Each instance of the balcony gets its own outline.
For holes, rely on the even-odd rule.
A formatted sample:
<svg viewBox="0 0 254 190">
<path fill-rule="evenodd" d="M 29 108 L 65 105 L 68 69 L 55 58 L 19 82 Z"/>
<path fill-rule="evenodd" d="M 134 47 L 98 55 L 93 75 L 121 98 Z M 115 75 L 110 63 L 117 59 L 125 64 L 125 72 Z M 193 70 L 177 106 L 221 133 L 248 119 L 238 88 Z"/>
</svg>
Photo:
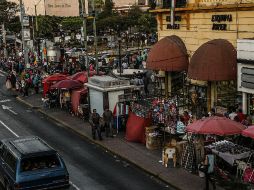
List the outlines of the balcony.
<svg viewBox="0 0 254 190">
<path fill-rule="evenodd" d="M 159 9 L 167 9 L 171 8 L 171 0 L 156 0 L 156 8 Z M 177 0 L 175 1 L 176 5 L 175 3 L 175 8 L 179 8 L 186 7 L 187 3 L 187 0 Z"/>
</svg>

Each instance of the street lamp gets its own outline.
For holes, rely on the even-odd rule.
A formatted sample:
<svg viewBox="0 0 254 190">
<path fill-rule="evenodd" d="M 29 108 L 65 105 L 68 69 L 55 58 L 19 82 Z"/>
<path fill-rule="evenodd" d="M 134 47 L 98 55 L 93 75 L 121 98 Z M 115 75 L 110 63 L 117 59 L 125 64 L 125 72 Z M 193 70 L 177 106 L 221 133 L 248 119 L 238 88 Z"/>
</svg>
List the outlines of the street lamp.
<svg viewBox="0 0 254 190">
<path fill-rule="evenodd" d="M 118 44 L 119 48 L 118 46 L 119 54 L 119 65 L 120 77 L 122 73 L 122 68 L 121 53 L 121 36 L 120 29 L 118 26 L 118 39 L 117 37 L 118 41 Z"/>
</svg>

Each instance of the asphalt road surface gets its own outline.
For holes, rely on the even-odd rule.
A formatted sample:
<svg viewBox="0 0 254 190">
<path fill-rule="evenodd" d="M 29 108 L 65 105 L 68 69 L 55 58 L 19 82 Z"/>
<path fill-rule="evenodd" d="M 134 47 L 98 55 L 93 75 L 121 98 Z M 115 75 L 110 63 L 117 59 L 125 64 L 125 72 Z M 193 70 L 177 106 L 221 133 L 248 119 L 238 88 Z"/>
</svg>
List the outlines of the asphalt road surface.
<svg viewBox="0 0 254 190">
<path fill-rule="evenodd" d="M 148 190 L 152 190 L 173 189 L 173 188 L 142 171 L 126 161 L 121 159 L 116 156 L 111 154 L 98 146 L 89 142 L 64 128 L 59 124 L 52 121 L 46 118 L 38 112 L 18 102 L 13 95 L 13 92 L 6 91 L 4 88 L 5 82 L 5 76 L 0 73 L 0 139 L 13 137 L 35 135 L 43 139 L 60 153 L 64 159 L 70 174 L 70 179 L 71 183 L 70 190 Z"/>
</svg>

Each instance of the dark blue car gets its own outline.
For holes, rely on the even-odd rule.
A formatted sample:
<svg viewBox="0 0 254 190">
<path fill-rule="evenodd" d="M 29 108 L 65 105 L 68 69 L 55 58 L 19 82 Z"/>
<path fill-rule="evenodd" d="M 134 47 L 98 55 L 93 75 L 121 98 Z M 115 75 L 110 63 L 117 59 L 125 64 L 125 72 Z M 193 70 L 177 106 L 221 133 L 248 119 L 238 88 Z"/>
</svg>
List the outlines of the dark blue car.
<svg viewBox="0 0 254 190">
<path fill-rule="evenodd" d="M 33 137 L 22 137 L 18 138 L 1 140 L 0 143 L 0 181 L 3 185 L 6 190 L 33 190 L 62 188 L 69 187 L 69 174 L 67 170 L 63 160 L 57 152 L 57 151 L 52 148 L 39 138 L 31 136 Z"/>
</svg>

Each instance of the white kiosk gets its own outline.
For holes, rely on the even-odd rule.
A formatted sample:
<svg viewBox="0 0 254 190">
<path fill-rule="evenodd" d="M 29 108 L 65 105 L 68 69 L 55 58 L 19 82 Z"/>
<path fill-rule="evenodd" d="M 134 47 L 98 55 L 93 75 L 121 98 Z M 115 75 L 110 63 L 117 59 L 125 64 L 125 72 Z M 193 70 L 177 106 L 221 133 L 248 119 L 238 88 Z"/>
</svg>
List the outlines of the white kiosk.
<svg viewBox="0 0 254 190">
<path fill-rule="evenodd" d="M 104 111 L 104 108 L 107 107 L 112 111 L 113 111 L 116 105 L 119 101 L 119 96 L 121 96 L 127 93 L 131 93 L 132 90 L 139 88 L 135 85 L 130 85 L 130 81 L 111 77 L 112 76 L 94 76 L 90 78 L 89 79 L 87 84 L 86 82 L 86 86 L 87 86 L 89 90 L 90 106 L 91 110 L 96 109 L 98 114 L 102 115 Z"/>
</svg>

